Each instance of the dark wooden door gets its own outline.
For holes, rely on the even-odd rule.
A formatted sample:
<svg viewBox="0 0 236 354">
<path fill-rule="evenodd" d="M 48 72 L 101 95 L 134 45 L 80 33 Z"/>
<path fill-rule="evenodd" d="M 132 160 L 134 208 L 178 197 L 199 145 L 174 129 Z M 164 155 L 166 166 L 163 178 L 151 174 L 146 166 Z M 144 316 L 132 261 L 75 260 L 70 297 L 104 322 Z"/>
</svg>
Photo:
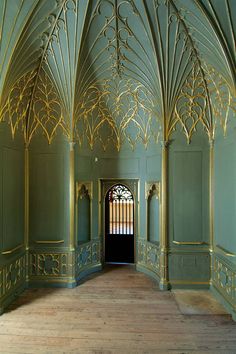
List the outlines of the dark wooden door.
<svg viewBox="0 0 236 354">
<path fill-rule="evenodd" d="M 127 187 L 121 184 L 117 184 L 108 191 L 105 201 L 105 262 L 130 263 L 134 263 L 134 202 L 133 195 Z"/>
</svg>

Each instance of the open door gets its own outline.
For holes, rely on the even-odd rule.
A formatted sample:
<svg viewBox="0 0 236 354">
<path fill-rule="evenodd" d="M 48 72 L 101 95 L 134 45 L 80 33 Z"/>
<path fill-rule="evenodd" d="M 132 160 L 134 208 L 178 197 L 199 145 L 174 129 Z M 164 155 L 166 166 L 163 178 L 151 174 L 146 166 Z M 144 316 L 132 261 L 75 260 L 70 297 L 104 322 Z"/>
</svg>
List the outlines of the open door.
<svg viewBox="0 0 236 354">
<path fill-rule="evenodd" d="M 134 199 L 130 190 L 124 185 L 120 184 L 116 184 L 107 192 L 105 200 L 105 262 L 126 263 L 134 263 Z"/>
</svg>

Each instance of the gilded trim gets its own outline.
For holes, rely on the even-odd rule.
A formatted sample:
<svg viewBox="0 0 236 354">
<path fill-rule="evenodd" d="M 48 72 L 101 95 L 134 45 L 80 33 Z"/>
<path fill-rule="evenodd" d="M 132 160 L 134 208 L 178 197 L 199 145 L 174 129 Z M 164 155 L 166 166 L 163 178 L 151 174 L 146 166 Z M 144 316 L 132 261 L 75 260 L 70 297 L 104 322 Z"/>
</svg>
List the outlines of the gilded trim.
<svg viewBox="0 0 236 354">
<path fill-rule="evenodd" d="M 169 280 L 170 284 L 181 284 L 179 285 L 183 284 L 186 285 L 184 284 L 195 285 L 210 285 L 210 282 L 208 281 L 193 281 L 177 280 Z"/>
<path fill-rule="evenodd" d="M 42 241 L 40 240 L 36 240 L 35 243 L 40 244 L 59 244 L 64 243 L 64 240 L 42 240 Z"/>
<path fill-rule="evenodd" d="M 216 248 L 220 250 L 220 251 L 224 253 L 224 255 L 231 257 L 236 257 L 236 254 L 231 252 L 227 250 L 221 246 L 220 245 L 216 245 Z"/>
<path fill-rule="evenodd" d="M 208 243 L 201 241 L 177 241 L 173 240 L 172 242 L 175 244 L 180 245 L 207 245 Z"/>
<path fill-rule="evenodd" d="M 25 168 L 25 188 L 24 192 L 25 200 L 25 209 L 24 222 L 25 220 L 24 229 L 24 241 L 26 249 L 27 251 L 29 247 L 29 150 L 27 144 L 25 147 L 25 162 L 24 160 Z"/>
<path fill-rule="evenodd" d="M 6 251 L 4 251 L 0 254 L 5 255 L 11 254 L 18 250 L 24 246 L 24 244 L 21 244 L 17 246 L 16 247 Z"/>
<path fill-rule="evenodd" d="M 70 147 L 70 249 L 73 250 L 75 249 L 75 175 L 74 177 L 75 171 L 75 166 L 74 157 L 75 159 L 74 152 L 74 147 L 75 143 L 73 142 L 71 142 L 69 143 Z"/>
<path fill-rule="evenodd" d="M 213 186 L 214 176 L 214 140 L 210 141 L 210 146 L 209 165 L 209 222 L 210 242 L 210 251 L 213 252 L 214 246 L 214 190 Z"/>
<path fill-rule="evenodd" d="M 160 272 L 161 270 L 160 279 L 161 277 L 160 283 L 162 287 L 168 284 L 168 257 L 167 253 L 168 243 L 168 201 L 167 195 L 168 191 L 168 144 L 165 142 L 163 142 L 162 147 L 162 168 L 161 191 L 161 226 L 160 251 Z"/>
</svg>

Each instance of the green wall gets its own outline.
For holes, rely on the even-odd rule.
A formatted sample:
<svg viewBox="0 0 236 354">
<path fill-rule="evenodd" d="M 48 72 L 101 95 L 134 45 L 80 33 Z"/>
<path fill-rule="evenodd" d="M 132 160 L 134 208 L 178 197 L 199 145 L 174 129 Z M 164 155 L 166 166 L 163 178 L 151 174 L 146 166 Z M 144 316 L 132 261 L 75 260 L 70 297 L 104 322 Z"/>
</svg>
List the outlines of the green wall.
<svg viewBox="0 0 236 354">
<path fill-rule="evenodd" d="M 38 140 L 34 140 L 30 146 L 29 169 L 29 207 L 30 211 L 29 224 L 29 235 L 30 243 L 32 247 L 36 246 L 37 241 L 45 241 L 50 240 L 55 241 L 64 240 L 63 246 L 69 246 L 69 217 L 70 213 L 69 206 L 69 175 L 70 171 L 69 164 L 69 143 L 59 138 L 50 145 L 48 145 L 43 137 L 38 137 Z"/>
<path fill-rule="evenodd" d="M 215 154 L 214 163 L 215 167 L 214 172 L 215 177 L 214 200 L 215 218 L 214 227 L 215 243 L 232 252 L 236 253 L 236 238 L 234 237 L 236 234 L 236 225 L 235 221 L 236 213 L 236 130 L 226 138 L 218 139 L 215 144 Z"/>
<path fill-rule="evenodd" d="M 236 128 L 232 126 L 226 137 L 218 135 L 216 138 L 214 152 L 214 251 L 212 269 L 212 289 L 219 299 L 231 313 L 234 319 L 236 320 L 236 239 L 236 189 Z M 233 119 L 233 115 L 229 118 Z"/>
<path fill-rule="evenodd" d="M 172 287 L 209 287 L 210 273 L 209 238 L 209 146 L 208 139 L 205 133 L 200 130 L 193 137 L 191 144 L 188 145 L 183 135 L 176 132 L 173 136 L 169 148 L 169 171 L 168 175 L 169 181 L 169 223 L 168 227 L 169 235 L 169 255 L 168 259 L 169 267 L 169 282 Z"/>
<path fill-rule="evenodd" d="M 11 302 L 17 292 L 21 289 L 25 287 L 26 275 L 26 260 L 24 242 L 24 146 L 23 139 L 17 135 L 13 142 L 9 127 L 6 123 L 1 123 L 0 128 L 0 312 Z"/>
<path fill-rule="evenodd" d="M 58 134 L 51 145 L 48 145 L 44 137 L 39 135 L 31 142 L 29 153 L 29 266 L 29 278 L 31 286 L 74 286 L 75 280 L 75 267 L 72 261 L 74 254 L 70 248 L 70 204 L 69 200 L 70 190 L 70 146 L 63 136 Z"/>
</svg>

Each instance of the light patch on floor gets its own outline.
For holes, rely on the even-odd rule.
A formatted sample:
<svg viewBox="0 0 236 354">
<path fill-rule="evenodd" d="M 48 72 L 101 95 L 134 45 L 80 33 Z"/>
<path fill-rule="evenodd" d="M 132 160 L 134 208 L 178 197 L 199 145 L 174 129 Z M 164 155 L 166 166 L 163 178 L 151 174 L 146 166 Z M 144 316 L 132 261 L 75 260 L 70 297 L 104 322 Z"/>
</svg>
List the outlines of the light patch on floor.
<svg viewBox="0 0 236 354">
<path fill-rule="evenodd" d="M 177 304 L 181 313 L 185 315 L 223 315 L 227 314 L 224 308 L 215 298 L 209 290 L 188 290 L 173 290 L 174 296 Z"/>
</svg>

